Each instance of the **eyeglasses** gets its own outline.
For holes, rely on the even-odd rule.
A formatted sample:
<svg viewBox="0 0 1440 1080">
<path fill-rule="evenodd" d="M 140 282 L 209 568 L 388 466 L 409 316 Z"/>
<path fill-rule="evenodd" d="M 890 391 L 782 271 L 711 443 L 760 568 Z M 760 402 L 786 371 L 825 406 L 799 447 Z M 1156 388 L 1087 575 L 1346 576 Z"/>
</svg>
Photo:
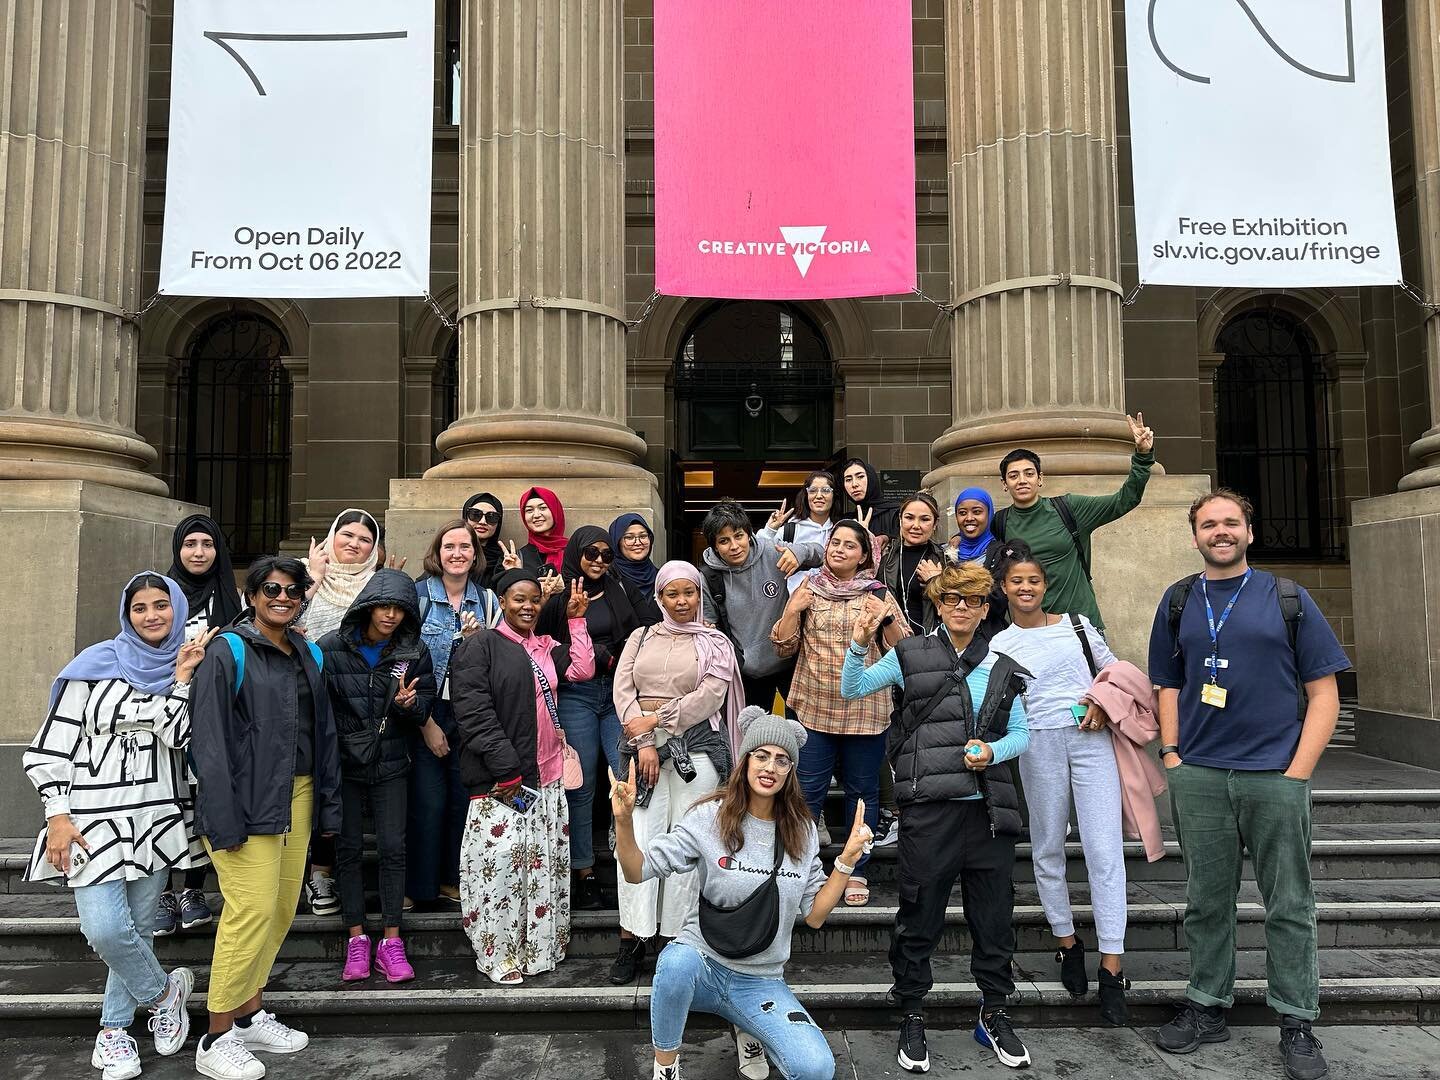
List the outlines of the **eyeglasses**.
<svg viewBox="0 0 1440 1080">
<path fill-rule="evenodd" d="M 279 582 L 267 581 L 261 584 L 260 591 L 266 597 L 272 599 L 278 598 L 283 592 L 289 599 L 296 600 L 300 599 L 304 596 L 305 590 L 304 586 L 294 583 L 283 585 Z"/>
<path fill-rule="evenodd" d="M 588 561 L 610 563 L 614 561 L 615 553 L 611 548 L 602 548 L 597 545 L 589 545 L 582 549 L 581 556 Z"/>
<path fill-rule="evenodd" d="M 828 495 L 833 494 L 833 488 L 829 486 L 825 486 L 821 487 L 816 487 L 807 489 L 811 495 Z"/>
<path fill-rule="evenodd" d="M 776 770 L 780 772 L 788 772 L 793 766 L 792 760 L 785 754 L 772 754 L 765 750 L 750 751 L 750 756 L 756 763 L 762 767 L 773 763 Z"/>
<path fill-rule="evenodd" d="M 955 592 L 945 592 L 938 597 L 937 606 L 945 608 L 957 608 L 963 605 L 971 609 L 978 609 L 988 602 L 988 596 L 982 595 L 966 595 Z"/>
<path fill-rule="evenodd" d="M 500 511 L 483 511 L 476 509 L 472 509 L 466 512 L 466 520 L 473 522 L 495 525 L 499 524 L 501 517 Z"/>
</svg>

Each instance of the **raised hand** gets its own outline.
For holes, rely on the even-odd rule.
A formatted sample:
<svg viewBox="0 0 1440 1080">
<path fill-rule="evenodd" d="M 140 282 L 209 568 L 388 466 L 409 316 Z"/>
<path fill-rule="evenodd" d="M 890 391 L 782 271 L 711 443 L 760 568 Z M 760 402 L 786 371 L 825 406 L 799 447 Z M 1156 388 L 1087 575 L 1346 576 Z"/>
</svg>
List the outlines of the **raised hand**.
<svg viewBox="0 0 1440 1080">
<path fill-rule="evenodd" d="M 852 628 L 852 640 L 857 644 L 867 648 L 873 640 L 885 611 L 885 604 L 872 594 L 866 596 L 861 610 L 857 615 Z"/>
<path fill-rule="evenodd" d="M 794 509 L 787 509 L 788 500 L 782 499 L 780 507 L 770 515 L 767 524 L 767 528 L 772 531 L 779 530 L 794 514 Z"/>
<path fill-rule="evenodd" d="M 323 543 L 317 543 L 315 539 L 310 537 L 309 552 L 307 559 L 307 564 L 310 575 L 317 583 L 323 579 L 327 571 L 330 557 Z"/>
<path fill-rule="evenodd" d="M 1143 412 L 1138 412 L 1133 418 L 1127 414 L 1126 418 L 1138 453 L 1148 453 L 1153 449 L 1154 441 L 1154 430 L 1144 425 Z"/>
<path fill-rule="evenodd" d="M 613 816 L 619 821 L 631 821 L 635 804 L 636 793 L 634 780 L 619 780 L 613 771 L 607 768 L 610 784 L 610 798 Z"/>
<path fill-rule="evenodd" d="M 814 599 L 814 595 L 810 588 L 808 580 L 802 582 L 791 596 L 787 606 L 793 612 L 797 614 L 811 609 Z"/>
<path fill-rule="evenodd" d="M 916 576 L 922 583 L 927 584 L 942 572 L 942 565 L 931 559 L 923 559 L 916 566 Z"/>
<path fill-rule="evenodd" d="M 177 684 L 188 684 L 199 664 L 204 658 L 207 646 L 219 632 L 219 628 L 210 628 L 199 637 L 182 645 L 177 654 L 176 671 L 175 680 Z"/>
<path fill-rule="evenodd" d="M 567 619 L 574 619 L 583 617 L 591 600 L 584 590 L 581 581 L 578 577 L 572 582 L 566 609 Z"/>
<path fill-rule="evenodd" d="M 780 553 L 777 563 L 777 569 L 779 573 L 787 577 L 799 569 L 799 560 L 793 551 L 777 544 L 776 548 Z"/>
<path fill-rule="evenodd" d="M 482 627 L 481 623 L 473 613 L 467 611 L 462 614 L 460 618 L 460 630 L 463 637 L 468 637 L 479 631 Z"/>
<path fill-rule="evenodd" d="M 870 530 L 871 523 L 873 516 L 873 508 L 858 507 L 856 513 L 856 521 L 868 531 Z"/>
<path fill-rule="evenodd" d="M 840 855 L 840 861 L 850 866 L 854 866 L 857 860 L 869 851 L 873 843 L 873 832 L 864 820 L 865 804 L 863 798 L 857 801 L 856 811 L 851 830 Z"/>
<path fill-rule="evenodd" d="M 402 570 L 406 564 L 407 558 L 403 556 L 392 556 L 388 557 L 386 565 L 389 569 Z"/>
<path fill-rule="evenodd" d="M 397 692 L 394 700 L 396 705 L 409 710 L 414 704 L 417 696 L 418 677 L 407 684 L 402 683 L 401 687 Z"/>
<path fill-rule="evenodd" d="M 542 599 L 546 599 L 565 590 L 565 586 L 562 576 L 552 571 L 541 576 L 540 584 Z"/>
<path fill-rule="evenodd" d="M 517 552 L 514 540 L 507 542 L 503 540 L 499 542 L 502 553 L 501 566 L 503 570 L 511 570 L 520 568 L 522 564 L 521 559 Z"/>
</svg>

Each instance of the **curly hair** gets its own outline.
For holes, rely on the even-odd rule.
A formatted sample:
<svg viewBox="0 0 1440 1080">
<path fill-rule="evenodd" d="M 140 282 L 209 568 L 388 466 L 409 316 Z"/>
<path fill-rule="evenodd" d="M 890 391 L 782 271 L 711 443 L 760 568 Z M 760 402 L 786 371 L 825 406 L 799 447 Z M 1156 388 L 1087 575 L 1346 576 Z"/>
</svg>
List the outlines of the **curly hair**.
<svg viewBox="0 0 1440 1080">
<path fill-rule="evenodd" d="M 948 592 L 957 592 L 963 595 L 982 595 L 988 598 L 994 586 L 994 577 L 978 563 L 970 562 L 956 565 L 948 565 L 928 583 L 925 592 L 927 598 L 938 607 L 940 596 Z"/>
</svg>

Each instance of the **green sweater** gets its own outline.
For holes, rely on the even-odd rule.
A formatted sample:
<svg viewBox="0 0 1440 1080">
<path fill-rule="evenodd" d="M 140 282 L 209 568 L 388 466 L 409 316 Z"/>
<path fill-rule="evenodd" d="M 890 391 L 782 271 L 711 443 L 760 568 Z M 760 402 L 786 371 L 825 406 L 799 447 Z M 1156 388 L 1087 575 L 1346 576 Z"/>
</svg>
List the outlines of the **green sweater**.
<svg viewBox="0 0 1440 1080">
<path fill-rule="evenodd" d="M 1050 499 L 1042 498 L 1028 508 L 1009 506 L 1005 520 L 1006 539 L 1022 539 L 1030 548 L 1046 571 L 1047 585 L 1044 608 L 1048 613 L 1083 614 L 1098 628 L 1104 628 L 1092 584 L 1087 578 L 1071 537 Z M 1120 490 L 1104 496 L 1063 495 L 1076 521 L 1088 561 L 1091 557 L 1091 535 L 1098 528 L 1122 517 L 1140 503 L 1154 460 L 1153 453 L 1136 453 L 1132 455 L 1130 472 Z"/>
</svg>

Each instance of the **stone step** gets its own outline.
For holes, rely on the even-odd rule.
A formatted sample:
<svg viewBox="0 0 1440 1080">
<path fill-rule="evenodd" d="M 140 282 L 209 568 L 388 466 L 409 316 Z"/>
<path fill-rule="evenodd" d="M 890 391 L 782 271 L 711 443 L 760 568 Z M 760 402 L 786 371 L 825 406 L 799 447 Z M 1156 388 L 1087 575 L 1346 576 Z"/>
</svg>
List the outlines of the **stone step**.
<svg viewBox="0 0 1440 1080">
<path fill-rule="evenodd" d="M 554 972 L 527 979 L 520 987 L 498 987 L 477 972 L 468 954 L 440 959 L 417 958 L 417 980 L 394 986 L 375 975 L 365 983 L 341 984 L 337 961 L 304 961 L 278 965 L 266 990 L 266 1005 L 305 1030 L 322 1033 L 421 1033 L 477 1031 L 566 1031 L 648 1029 L 649 971 L 635 984 L 617 987 L 607 983 L 608 958 L 570 958 Z M 1325 1022 L 1413 1023 L 1435 1021 L 1440 951 L 1422 948 L 1367 951 L 1332 949 L 1320 953 L 1321 1003 Z M 95 961 L 40 964 L 0 964 L 0 1021 L 24 1021 L 26 1034 L 92 1032 L 105 978 L 104 966 Z M 886 997 L 892 979 L 884 952 L 795 956 L 787 970 L 787 981 L 821 1026 L 827 1029 L 848 1024 L 888 1025 L 895 1014 Z M 1011 1011 L 1022 1026 L 1098 1024 L 1093 981 L 1090 995 L 1076 1001 L 1059 983 L 1052 952 L 1023 952 L 1016 955 L 1016 989 Z M 1134 985 L 1129 995 L 1137 1025 L 1161 1022 L 1184 991 L 1186 958 L 1183 953 L 1138 951 L 1127 954 L 1126 973 Z M 972 1023 L 978 994 L 969 976 L 967 955 L 941 952 L 933 961 L 935 985 L 926 1006 L 932 1025 Z M 1273 1023 L 1264 1006 L 1264 953 L 1243 948 L 1237 956 L 1236 1008 L 1231 1021 Z M 198 1015 L 203 1009 L 208 967 L 196 963 L 197 991 L 191 1009 Z"/>
<path fill-rule="evenodd" d="M 1431 879 L 1392 879 L 1380 881 L 1316 881 L 1319 941 L 1322 948 L 1440 947 L 1440 900 Z M 69 894 L 57 891 L 53 896 L 0 896 L 0 963 L 81 962 L 91 957 Z M 793 947 L 797 955 L 883 951 L 888 948 L 898 900 L 893 884 L 875 883 L 868 907 L 836 909 L 821 931 L 797 928 Z M 1184 883 L 1131 882 L 1129 889 L 1127 945 L 1134 950 L 1183 949 Z M 444 913 L 411 913 L 405 918 L 408 949 L 417 957 L 453 957 L 469 950 L 456 910 Z M 300 914 L 280 954 L 283 961 L 339 960 L 345 944 L 340 918 Z M 612 910 L 573 912 L 571 954 L 576 957 L 612 956 L 617 944 L 618 912 Z M 1019 884 L 1016 891 L 1015 923 L 1019 950 L 1044 950 L 1054 945 L 1033 885 Z M 202 962 L 211 956 L 215 923 L 156 940 L 157 953 L 167 963 Z M 1254 883 L 1243 884 L 1238 905 L 1237 938 L 1241 948 L 1262 948 L 1264 943 L 1263 906 Z M 947 951 L 968 951 L 969 941 L 957 888 L 940 948 Z M 1072 889 L 1075 921 L 1094 946 L 1094 920 L 1086 886 L 1078 882 Z"/>
</svg>

